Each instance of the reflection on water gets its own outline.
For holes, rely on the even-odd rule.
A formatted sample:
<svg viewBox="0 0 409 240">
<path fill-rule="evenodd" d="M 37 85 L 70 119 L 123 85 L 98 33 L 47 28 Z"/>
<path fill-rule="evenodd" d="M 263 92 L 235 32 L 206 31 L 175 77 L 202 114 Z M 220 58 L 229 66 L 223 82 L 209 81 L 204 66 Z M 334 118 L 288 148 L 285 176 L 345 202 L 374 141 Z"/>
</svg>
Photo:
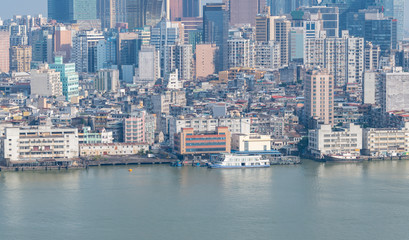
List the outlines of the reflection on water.
<svg viewBox="0 0 409 240">
<path fill-rule="evenodd" d="M 157 166 L 137 166 L 131 174 L 126 167 L 100 167 L 87 170 L 54 172 L 18 172 L 0 173 L 0 239 L 57 239 L 105 239 L 236 239 L 402 239 L 407 239 L 409 231 L 406 225 L 409 217 L 409 161 L 403 161 L 348 164 L 320 163 L 306 161 L 300 166 L 275 166 L 268 169 L 211 169 L 195 167 L 173 168 L 165 165 Z"/>
</svg>

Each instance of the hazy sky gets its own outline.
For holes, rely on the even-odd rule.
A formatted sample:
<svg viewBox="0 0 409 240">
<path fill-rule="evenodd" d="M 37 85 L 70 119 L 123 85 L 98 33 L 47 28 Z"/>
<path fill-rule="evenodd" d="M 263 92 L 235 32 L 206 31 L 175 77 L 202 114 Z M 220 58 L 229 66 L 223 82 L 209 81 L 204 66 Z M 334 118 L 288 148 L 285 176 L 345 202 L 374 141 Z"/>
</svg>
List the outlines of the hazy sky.
<svg viewBox="0 0 409 240">
<path fill-rule="evenodd" d="M 0 0 L 2 1 L 0 9 L 0 17 L 3 19 L 11 18 L 14 15 L 28 15 L 26 14 L 35 15 L 41 13 L 45 16 L 47 15 L 47 0 Z M 405 14 L 405 21 L 406 29 L 409 29 L 409 14 Z M 409 10 L 409 0 L 405 0 L 406 8 L 406 12 Z M 202 0 L 202 2 L 218 2 L 222 0 Z"/>
</svg>

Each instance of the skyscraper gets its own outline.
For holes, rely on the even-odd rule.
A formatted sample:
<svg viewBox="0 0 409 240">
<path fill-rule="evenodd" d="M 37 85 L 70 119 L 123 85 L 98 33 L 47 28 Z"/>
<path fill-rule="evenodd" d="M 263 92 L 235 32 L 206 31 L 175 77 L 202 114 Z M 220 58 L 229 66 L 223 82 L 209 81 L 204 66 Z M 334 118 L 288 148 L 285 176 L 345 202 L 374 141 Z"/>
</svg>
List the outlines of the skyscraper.
<svg viewBox="0 0 409 240">
<path fill-rule="evenodd" d="M 281 56 L 281 63 L 283 66 L 288 65 L 289 59 L 289 33 L 291 25 L 290 21 L 285 18 L 287 17 L 275 16 L 271 16 L 268 14 L 264 14 L 266 15 L 261 15 L 257 16 L 256 21 L 256 41 L 266 42 L 271 41 L 275 41 L 280 44 Z"/>
<path fill-rule="evenodd" d="M 9 36 L 10 36 L 8 31 L 0 31 L 0 73 L 3 72 L 9 72 L 9 71 L 10 65 L 9 67 L 10 61 L 9 56 L 10 40 Z"/>
<path fill-rule="evenodd" d="M 73 44 L 72 59 L 75 63 L 77 73 L 78 72 L 92 72 L 90 73 L 96 72 L 97 68 L 97 46 L 99 41 L 104 39 L 102 32 L 94 31 L 84 31 L 78 33 L 73 39 Z"/>
<path fill-rule="evenodd" d="M 201 0 L 183 0 L 183 17 L 199 17 L 200 15 L 200 10 Z"/>
<path fill-rule="evenodd" d="M 381 5 L 384 10 L 384 14 L 388 17 L 392 17 L 397 20 L 397 40 L 399 41 L 403 39 L 404 23 L 404 11 L 405 1 L 403 0 L 379 0 L 378 6 L 379 5 Z"/>
<path fill-rule="evenodd" d="M 129 24 L 130 29 L 140 28 L 145 25 L 154 26 L 161 20 L 161 18 L 165 16 L 165 0 L 127 0 L 127 20 Z"/>
<path fill-rule="evenodd" d="M 48 0 L 48 18 L 56 20 L 60 22 L 74 22 L 78 20 L 93 20 L 97 19 L 97 0 Z"/>
<path fill-rule="evenodd" d="M 104 28 L 114 28 L 116 24 L 122 22 L 126 22 L 126 1 L 124 0 L 97 0 L 97 16 L 101 21 L 101 27 Z"/>
<path fill-rule="evenodd" d="M 183 0 L 168 0 L 169 5 L 167 7 L 167 12 L 169 20 L 173 21 L 178 20 L 183 17 Z"/>
<path fill-rule="evenodd" d="M 205 43 L 215 43 L 218 48 L 218 51 L 216 59 L 216 71 L 222 71 L 227 69 L 228 65 L 228 49 L 227 45 L 229 25 L 229 15 L 225 4 L 208 4 L 203 7 L 203 37 Z"/>
<path fill-rule="evenodd" d="M 230 5 L 229 9 L 230 13 L 230 23 L 231 25 L 242 24 L 249 24 L 249 23 L 254 26 L 255 24 L 255 19 L 260 10 L 264 8 L 265 4 L 265 0 L 264 2 L 260 0 L 230 0 Z"/>
</svg>

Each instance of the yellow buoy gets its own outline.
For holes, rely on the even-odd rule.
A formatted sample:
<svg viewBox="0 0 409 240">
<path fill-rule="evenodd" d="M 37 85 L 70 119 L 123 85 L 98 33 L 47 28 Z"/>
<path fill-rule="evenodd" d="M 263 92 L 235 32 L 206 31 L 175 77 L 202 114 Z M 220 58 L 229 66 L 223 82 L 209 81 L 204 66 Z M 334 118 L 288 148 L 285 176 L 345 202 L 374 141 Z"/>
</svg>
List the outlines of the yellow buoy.
<svg viewBox="0 0 409 240">
<path fill-rule="evenodd" d="M 129 172 L 132 172 L 134 170 L 132 169 L 128 169 Z"/>
</svg>

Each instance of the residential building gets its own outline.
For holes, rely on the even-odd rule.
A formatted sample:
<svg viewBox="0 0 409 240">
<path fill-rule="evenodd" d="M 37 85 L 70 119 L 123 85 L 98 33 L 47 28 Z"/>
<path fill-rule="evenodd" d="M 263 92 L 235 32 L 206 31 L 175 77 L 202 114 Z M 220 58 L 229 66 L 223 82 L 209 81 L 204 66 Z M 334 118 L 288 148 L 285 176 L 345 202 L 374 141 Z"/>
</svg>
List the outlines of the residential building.
<svg viewBox="0 0 409 240">
<path fill-rule="evenodd" d="M 315 120 L 324 124 L 333 125 L 334 102 L 334 77 L 326 71 L 310 71 L 305 81 L 305 104 L 304 109 L 306 118 Z"/>
<path fill-rule="evenodd" d="M 19 72 L 29 72 L 31 68 L 32 54 L 32 47 L 30 46 L 24 45 L 26 46 L 12 46 L 10 49 L 10 71 Z"/>
<path fill-rule="evenodd" d="M 256 41 L 266 42 L 270 41 L 274 41 L 280 44 L 280 48 L 281 64 L 283 66 L 287 66 L 289 62 L 289 33 L 291 25 L 291 22 L 282 16 L 271 16 L 268 14 L 257 15 L 256 22 Z"/>
<path fill-rule="evenodd" d="M 142 111 L 138 112 L 133 112 L 129 118 L 125 118 L 124 121 L 123 129 L 124 133 L 123 134 L 125 143 L 146 143 L 145 126 L 145 118 L 147 113 L 145 111 Z"/>
<path fill-rule="evenodd" d="M 105 130 L 107 129 L 103 129 L 99 131 L 93 131 L 92 132 L 91 127 L 86 126 L 79 130 L 78 134 L 79 144 L 92 144 L 109 143 L 113 143 L 113 136 L 112 132 L 109 132 Z"/>
<path fill-rule="evenodd" d="M 140 51 L 139 54 L 139 66 L 138 71 L 139 73 L 137 77 L 138 81 L 144 82 L 148 82 L 150 86 L 151 85 L 154 85 L 155 81 L 160 78 L 160 55 L 159 50 L 157 50 L 154 46 L 148 45 L 146 46 L 142 46 Z"/>
<path fill-rule="evenodd" d="M 409 93 L 407 90 L 409 87 L 409 73 L 403 72 L 401 68 L 397 68 L 390 72 L 386 72 L 382 73 L 380 81 L 382 82 L 379 85 L 380 89 L 379 91 L 381 96 L 380 103 L 382 108 L 382 112 L 385 113 L 393 111 L 409 111 Z"/>
<path fill-rule="evenodd" d="M 305 39 L 304 56 L 304 62 L 306 69 L 312 69 L 318 67 L 327 69 L 329 73 L 334 76 L 336 87 L 342 87 L 349 83 L 361 83 L 364 69 L 364 42 L 363 38 L 358 38 L 350 36 L 347 31 L 344 31 L 341 38 L 328 38 L 325 34 L 321 34 L 319 38 L 309 38 Z"/>
<path fill-rule="evenodd" d="M 60 55 L 55 58 L 54 64 L 50 64 L 48 68 L 53 69 L 60 73 L 60 79 L 62 83 L 63 94 L 66 98 L 66 100 L 71 101 L 73 97 L 77 97 L 79 94 L 79 78 L 78 73 L 74 70 L 76 69 L 75 64 L 76 63 L 65 63 L 64 64 L 63 59 Z"/>
<path fill-rule="evenodd" d="M 10 36 L 8 31 L 0 31 L 0 73 L 5 72 L 9 72 L 10 68 Z"/>
<path fill-rule="evenodd" d="M 195 71 L 196 77 L 197 79 L 202 78 L 204 78 L 215 73 L 215 58 L 217 53 L 217 49 L 216 45 L 212 44 L 197 44 L 195 53 L 196 59 L 195 64 L 196 68 Z"/>
<path fill-rule="evenodd" d="M 113 69 L 102 69 L 98 71 L 98 75 L 94 82 L 96 90 L 102 92 L 116 92 L 118 91 L 120 87 L 119 78 L 119 70 Z"/>
<path fill-rule="evenodd" d="M 255 62 L 254 66 L 259 69 L 278 70 L 281 66 L 281 51 L 280 46 L 281 45 L 276 42 L 272 41 L 267 41 L 269 42 L 257 42 L 255 45 Z"/>
<path fill-rule="evenodd" d="M 49 69 L 48 65 L 45 65 L 36 70 L 31 70 L 31 80 L 30 84 L 31 88 L 31 95 L 35 95 L 49 97 L 57 97 L 63 95 L 62 84 L 60 77 L 60 73 L 53 69 Z"/>
<path fill-rule="evenodd" d="M 250 68 L 254 67 L 254 63 L 255 51 L 254 43 L 248 39 L 245 39 L 241 37 L 242 36 L 237 34 L 237 35 L 232 38 L 228 40 L 228 68 L 243 67 L 250 67 Z"/>
</svg>

